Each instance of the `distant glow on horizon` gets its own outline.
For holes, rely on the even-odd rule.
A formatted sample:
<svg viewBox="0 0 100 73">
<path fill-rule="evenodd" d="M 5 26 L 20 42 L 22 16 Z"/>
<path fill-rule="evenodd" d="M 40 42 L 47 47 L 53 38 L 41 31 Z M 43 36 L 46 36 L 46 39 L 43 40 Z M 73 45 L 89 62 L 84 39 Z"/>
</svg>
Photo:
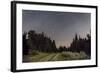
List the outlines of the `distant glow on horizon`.
<svg viewBox="0 0 100 73">
<path fill-rule="evenodd" d="M 34 30 L 37 32 L 35 33 L 40 33 L 44 32 L 47 36 L 51 38 L 51 40 L 55 40 L 56 44 L 57 47 L 62 46 L 64 46 L 69 47 L 76 33 L 81 37 L 83 38 L 86 37 L 87 34 L 90 33 L 90 29 L 91 29 L 90 27 L 91 23 L 90 18 L 91 20 L 91 14 L 89 13 L 82 13 L 66 12 L 58 12 L 48 11 L 44 11 L 28 10 L 23 10 L 22 13 L 22 29 L 23 33 L 26 32 L 28 32 L 30 30 Z"/>
</svg>

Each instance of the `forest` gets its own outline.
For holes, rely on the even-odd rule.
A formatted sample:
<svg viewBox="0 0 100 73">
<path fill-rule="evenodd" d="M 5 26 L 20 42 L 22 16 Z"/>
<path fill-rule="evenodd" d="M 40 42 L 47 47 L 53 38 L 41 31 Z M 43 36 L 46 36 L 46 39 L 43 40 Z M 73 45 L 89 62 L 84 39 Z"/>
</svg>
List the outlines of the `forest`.
<svg viewBox="0 0 100 73">
<path fill-rule="evenodd" d="M 72 42 L 71 42 L 69 47 L 63 46 L 61 46 L 57 48 L 56 43 L 54 39 L 53 40 L 45 34 L 43 33 L 45 32 L 39 33 L 38 34 L 35 30 L 31 30 L 27 32 L 24 32 L 22 37 L 23 39 L 23 62 L 37 62 L 52 61 L 58 61 L 73 60 L 79 60 L 90 59 L 91 57 L 91 35 L 89 34 L 87 34 L 85 38 L 82 38 L 76 33 L 72 40 Z"/>
</svg>

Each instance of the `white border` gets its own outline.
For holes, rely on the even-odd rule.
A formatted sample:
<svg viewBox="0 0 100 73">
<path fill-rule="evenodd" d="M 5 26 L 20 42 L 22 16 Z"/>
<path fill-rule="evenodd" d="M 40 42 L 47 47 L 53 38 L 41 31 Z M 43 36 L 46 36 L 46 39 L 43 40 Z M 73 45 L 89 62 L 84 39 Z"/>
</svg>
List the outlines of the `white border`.
<svg viewBox="0 0 100 73">
<path fill-rule="evenodd" d="M 78 66 L 93 65 L 95 65 L 96 61 L 95 63 L 96 55 L 96 43 L 95 45 L 96 38 L 95 40 L 96 36 L 95 30 L 96 28 L 96 23 L 95 18 L 96 20 L 95 16 L 96 10 L 94 8 L 90 8 L 74 7 L 69 7 L 65 6 L 67 7 L 59 6 L 50 6 L 40 5 L 36 5 L 32 4 L 34 5 L 22 4 L 17 4 L 17 19 L 16 23 L 17 21 L 16 27 L 17 25 L 17 33 L 16 31 L 17 35 L 17 40 L 16 38 L 17 42 L 16 40 L 17 45 L 16 50 L 16 57 L 17 55 L 16 59 L 17 65 L 16 63 L 17 67 L 17 70 L 28 69 L 32 69 L 45 68 L 60 67 L 65 67 Z M 30 63 L 22 63 L 22 9 L 27 10 L 35 10 L 50 11 L 55 11 L 70 12 L 78 12 L 87 13 L 91 13 L 91 40 L 92 38 L 91 43 L 91 60 L 81 60 L 77 61 L 79 60 L 75 61 L 76 60 L 72 61 L 67 61 L 51 62 L 46 62 Z"/>
</svg>

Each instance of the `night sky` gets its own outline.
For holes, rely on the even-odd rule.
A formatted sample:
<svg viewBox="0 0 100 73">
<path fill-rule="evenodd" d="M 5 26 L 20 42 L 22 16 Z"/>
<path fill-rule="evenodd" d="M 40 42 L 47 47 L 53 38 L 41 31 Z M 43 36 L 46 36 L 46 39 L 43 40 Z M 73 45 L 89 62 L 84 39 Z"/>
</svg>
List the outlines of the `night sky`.
<svg viewBox="0 0 100 73">
<path fill-rule="evenodd" d="M 91 14 L 89 13 L 83 13 L 67 12 L 61 12 L 45 11 L 41 11 L 27 10 L 23 10 L 22 13 L 22 29 L 23 33 L 26 32 L 28 32 L 30 30 L 34 30 L 38 33 L 44 32 L 45 34 L 53 40 L 55 40 L 56 44 L 57 47 L 62 46 L 66 46 L 66 47 L 70 46 L 70 42 L 71 43 L 73 38 L 74 38 L 76 33 L 82 37 L 82 38 L 86 37 L 86 34 L 89 33 L 90 33 L 90 29 L 91 29 L 90 27 L 91 23 L 90 18 L 91 20 Z"/>
</svg>

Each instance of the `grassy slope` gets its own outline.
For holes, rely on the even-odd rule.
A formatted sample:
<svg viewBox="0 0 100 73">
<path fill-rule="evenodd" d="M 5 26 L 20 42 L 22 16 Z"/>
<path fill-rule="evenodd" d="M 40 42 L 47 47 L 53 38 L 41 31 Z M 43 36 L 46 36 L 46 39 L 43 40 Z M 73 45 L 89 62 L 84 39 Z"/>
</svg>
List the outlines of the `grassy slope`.
<svg viewBox="0 0 100 73">
<path fill-rule="evenodd" d="M 55 53 L 46 53 L 38 52 L 38 54 L 34 55 L 33 54 L 29 55 L 24 55 L 23 60 L 23 62 L 38 62 L 51 61 L 58 61 L 71 60 L 75 60 L 88 59 L 88 56 L 83 52 L 78 53 L 76 52 L 69 52 Z"/>
</svg>

